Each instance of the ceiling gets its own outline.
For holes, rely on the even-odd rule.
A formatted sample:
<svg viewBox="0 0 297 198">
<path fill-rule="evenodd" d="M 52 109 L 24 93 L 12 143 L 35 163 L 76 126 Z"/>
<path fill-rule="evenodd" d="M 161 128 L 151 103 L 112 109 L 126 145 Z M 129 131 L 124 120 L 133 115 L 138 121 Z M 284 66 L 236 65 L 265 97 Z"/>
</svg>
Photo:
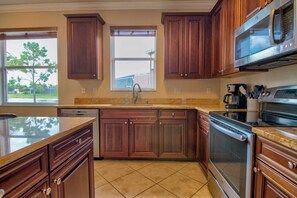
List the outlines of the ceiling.
<svg viewBox="0 0 297 198">
<path fill-rule="evenodd" d="M 130 10 L 128 9 L 136 10 L 134 9 L 153 10 L 159 9 L 166 10 L 193 10 L 199 12 L 209 12 L 213 7 L 218 0 L 0 0 L 0 13 L 19 12 L 27 12 L 50 11 L 61 11 L 84 10 Z"/>
</svg>

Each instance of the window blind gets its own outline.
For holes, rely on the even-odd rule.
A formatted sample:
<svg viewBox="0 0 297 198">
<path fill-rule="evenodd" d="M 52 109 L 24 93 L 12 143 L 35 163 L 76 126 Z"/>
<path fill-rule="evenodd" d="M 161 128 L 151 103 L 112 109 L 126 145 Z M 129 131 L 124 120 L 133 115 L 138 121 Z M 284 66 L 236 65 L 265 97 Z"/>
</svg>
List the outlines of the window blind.
<svg viewBox="0 0 297 198">
<path fill-rule="evenodd" d="M 142 36 L 156 36 L 156 32 L 157 28 L 156 26 L 120 26 L 111 26 L 110 31 L 111 36 L 133 36 L 137 37 Z"/>
<path fill-rule="evenodd" d="M 9 40 L 26 39 L 30 39 L 49 38 L 57 38 L 57 28 L 47 28 L 49 29 L 43 28 L 18 28 L 14 29 L 0 29 L 0 40 Z"/>
</svg>

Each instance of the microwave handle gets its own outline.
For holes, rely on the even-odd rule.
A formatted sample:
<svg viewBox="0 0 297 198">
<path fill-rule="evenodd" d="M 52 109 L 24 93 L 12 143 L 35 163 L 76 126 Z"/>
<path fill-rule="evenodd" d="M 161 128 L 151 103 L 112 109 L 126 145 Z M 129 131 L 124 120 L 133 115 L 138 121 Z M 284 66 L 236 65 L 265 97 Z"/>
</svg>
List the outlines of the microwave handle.
<svg viewBox="0 0 297 198">
<path fill-rule="evenodd" d="M 247 140 L 247 137 L 244 135 L 239 134 L 230 130 L 230 129 L 225 128 L 219 125 L 218 125 L 215 123 L 210 119 L 209 120 L 209 124 L 212 128 L 213 127 L 219 131 L 239 141 L 244 142 Z"/>
<path fill-rule="evenodd" d="M 269 31 L 270 39 L 272 44 L 278 44 L 284 41 L 285 37 L 285 34 L 283 34 L 281 39 L 277 40 L 275 38 L 274 30 L 275 14 L 276 10 L 274 9 L 272 9 L 270 14 L 269 21 Z M 282 20 L 283 16 L 282 18 L 283 13 L 281 9 L 279 12 L 280 12 L 281 18 L 281 22 L 282 24 Z M 281 27 L 283 28 L 283 26 L 281 23 Z"/>
</svg>

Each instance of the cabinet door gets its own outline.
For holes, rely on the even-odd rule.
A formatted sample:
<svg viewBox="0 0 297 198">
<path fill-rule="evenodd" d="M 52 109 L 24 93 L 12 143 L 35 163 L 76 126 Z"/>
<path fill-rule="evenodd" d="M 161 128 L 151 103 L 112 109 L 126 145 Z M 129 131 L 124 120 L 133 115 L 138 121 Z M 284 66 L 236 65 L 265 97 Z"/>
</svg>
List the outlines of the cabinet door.
<svg viewBox="0 0 297 198">
<path fill-rule="evenodd" d="M 204 38 L 205 40 L 204 34 L 205 26 L 204 22 L 205 17 L 199 16 L 187 16 L 189 17 L 185 17 L 186 21 L 186 45 L 187 43 L 185 55 L 186 53 L 186 63 L 185 72 L 184 76 L 187 78 L 203 78 L 204 76 Z"/>
<path fill-rule="evenodd" d="M 202 167 L 206 174 L 208 171 L 208 133 L 205 128 L 200 127 L 199 130 L 199 148 L 200 162 L 202 166 Z"/>
<path fill-rule="evenodd" d="M 254 186 L 255 190 L 255 194 L 254 197 L 261 198 L 276 198 L 281 197 L 283 198 L 296 197 L 297 188 L 297 184 L 286 178 L 275 170 L 259 160 L 256 160 L 256 168 L 257 172 L 256 173 Z"/>
<path fill-rule="evenodd" d="M 68 74 L 68 78 L 73 79 L 97 79 L 97 68 L 98 70 L 97 61 L 97 18 L 68 18 Z"/>
<path fill-rule="evenodd" d="M 161 119 L 159 125 L 160 123 L 159 132 L 159 157 L 162 158 L 170 158 L 174 159 L 183 158 L 187 158 L 186 147 L 187 149 L 187 120 L 163 120 Z"/>
<path fill-rule="evenodd" d="M 79 197 L 94 198 L 94 182 L 93 151 L 93 144 L 90 144 L 80 151 L 80 153 L 72 157 L 72 159 L 67 161 L 61 165 L 51 173 L 51 178 L 52 197 L 67 198 Z"/>
<path fill-rule="evenodd" d="M 158 154 L 158 149 L 157 124 L 157 120 L 155 119 L 150 120 L 148 119 L 130 119 L 129 122 L 129 157 L 136 158 L 157 158 Z"/>
<path fill-rule="evenodd" d="M 185 46 L 184 37 L 185 31 L 185 22 L 184 17 L 178 16 L 166 16 L 164 23 L 165 43 L 165 79 L 168 78 L 183 78 L 184 75 L 183 70 L 185 60 L 184 56 Z"/>
<path fill-rule="evenodd" d="M 212 65 L 211 72 L 211 76 L 214 77 L 222 76 L 224 59 L 223 52 L 223 42 L 224 34 L 223 36 L 224 31 L 223 22 L 223 13 L 222 6 L 220 3 L 215 10 L 212 15 L 212 42 L 211 49 L 212 47 L 211 58 L 211 67 Z"/>
<path fill-rule="evenodd" d="M 237 0 L 224 0 L 222 3 L 224 17 L 223 15 L 224 31 L 225 31 L 223 41 L 223 51 L 225 59 L 223 65 L 223 70 L 222 75 L 226 75 L 234 73 L 239 72 L 239 69 L 235 68 L 234 67 L 234 31 L 238 28 L 240 27 L 240 2 Z"/>
<path fill-rule="evenodd" d="M 100 150 L 102 157 L 124 157 L 128 157 L 128 119 L 101 119 L 100 126 Z"/>
<path fill-rule="evenodd" d="M 267 5 L 273 1 L 271 0 L 241 0 L 241 6 L 242 10 L 241 17 L 241 24 L 242 24 L 259 12 L 259 11 Z"/>
</svg>

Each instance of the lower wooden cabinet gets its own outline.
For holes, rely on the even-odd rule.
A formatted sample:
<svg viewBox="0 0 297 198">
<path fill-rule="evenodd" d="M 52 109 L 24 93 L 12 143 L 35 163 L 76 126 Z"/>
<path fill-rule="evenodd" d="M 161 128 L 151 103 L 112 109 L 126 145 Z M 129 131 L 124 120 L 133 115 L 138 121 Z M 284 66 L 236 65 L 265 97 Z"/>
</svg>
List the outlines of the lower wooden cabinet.
<svg viewBox="0 0 297 198">
<path fill-rule="evenodd" d="M 197 117 L 197 132 L 198 136 L 197 141 L 197 154 L 198 152 L 197 158 L 202 168 L 207 175 L 208 171 L 208 134 L 209 130 L 208 121 L 208 114 L 204 113 L 199 111 Z"/>
<path fill-rule="evenodd" d="M 195 159 L 195 147 L 196 127 L 195 123 L 196 117 L 196 111 L 189 110 L 133 110 L 107 109 L 100 112 L 101 117 L 100 122 L 100 133 L 101 155 L 106 158 L 137 158 L 154 159 L 158 158 L 165 159 Z"/>
<path fill-rule="evenodd" d="M 187 120 L 164 120 L 160 119 L 159 135 L 159 142 L 160 150 L 159 148 L 160 154 L 159 158 L 169 158 L 173 159 L 180 158 L 187 158 L 187 140 L 186 142 L 187 134 Z"/>
<path fill-rule="evenodd" d="M 65 162 L 61 165 L 54 171 L 50 174 L 51 182 L 52 193 L 52 197 L 57 197 L 61 198 L 68 197 L 94 197 L 94 187 L 93 164 L 93 153 L 92 151 L 93 147 L 91 143 L 82 149 L 78 155 L 74 155 L 71 159 Z"/>
<path fill-rule="evenodd" d="M 297 195 L 297 152 L 269 140 L 260 136 L 257 136 L 256 145 L 256 161 L 254 169 L 255 174 L 254 191 L 254 197 L 260 198 L 289 197 L 296 197 Z"/>
<path fill-rule="evenodd" d="M 256 160 L 256 167 L 255 183 L 254 187 L 255 189 L 255 193 L 254 197 L 261 198 L 276 198 L 278 197 L 283 198 L 296 197 L 297 193 L 297 184 L 288 179 L 272 168 L 259 160 Z"/>
<path fill-rule="evenodd" d="M 129 156 L 132 158 L 143 158 L 141 157 L 148 158 L 157 158 L 158 156 L 158 147 L 157 140 L 158 142 L 157 123 L 157 119 L 148 120 L 146 119 L 130 119 L 129 124 Z"/>
<path fill-rule="evenodd" d="M 94 198 L 94 175 L 92 129 L 91 124 L 58 140 L 25 156 L 5 166 L 0 168 L 0 190 L 6 194 L 3 196 L 8 198 L 13 197 L 28 198 L 26 197 L 43 198 L 50 197 L 54 198 L 75 197 L 79 197 Z M 56 167 L 52 170 L 50 167 Z M 63 155 L 62 159 L 59 157 Z"/>
<path fill-rule="evenodd" d="M 102 156 L 107 158 L 111 157 L 122 158 L 128 157 L 128 119 L 101 119 L 100 124 L 100 143 L 101 147 L 100 151 Z"/>
</svg>

